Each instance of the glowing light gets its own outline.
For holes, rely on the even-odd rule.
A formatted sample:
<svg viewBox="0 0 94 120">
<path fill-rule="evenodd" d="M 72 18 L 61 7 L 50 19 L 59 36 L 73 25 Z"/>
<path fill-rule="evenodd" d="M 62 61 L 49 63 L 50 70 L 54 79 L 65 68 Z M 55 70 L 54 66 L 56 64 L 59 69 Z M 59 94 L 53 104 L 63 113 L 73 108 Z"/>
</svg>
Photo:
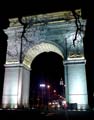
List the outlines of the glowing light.
<svg viewBox="0 0 94 120">
<path fill-rule="evenodd" d="M 67 103 L 66 102 L 64 99 L 62 102 L 63 105 Z"/>
<path fill-rule="evenodd" d="M 51 105 L 53 103 L 49 102 L 48 105 Z"/>
<path fill-rule="evenodd" d="M 56 91 L 57 90 L 53 90 L 54 94 Z"/>
<path fill-rule="evenodd" d="M 50 85 L 47 85 L 48 90 L 50 87 Z"/>
<path fill-rule="evenodd" d="M 40 84 L 40 87 L 45 87 L 47 85 L 43 84 Z"/>
</svg>

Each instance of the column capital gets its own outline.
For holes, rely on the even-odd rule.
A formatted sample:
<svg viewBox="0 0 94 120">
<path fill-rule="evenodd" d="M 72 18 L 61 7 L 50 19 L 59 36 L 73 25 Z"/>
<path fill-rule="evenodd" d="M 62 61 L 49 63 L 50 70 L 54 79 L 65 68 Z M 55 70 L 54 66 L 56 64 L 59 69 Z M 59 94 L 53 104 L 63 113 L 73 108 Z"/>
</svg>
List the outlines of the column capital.
<svg viewBox="0 0 94 120">
<path fill-rule="evenodd" d="M 63 61 L 63 65 L 72 64 L 86 64 L 86 60 L 84 59 L 80 60 L 82 59 L 78 60 L 65 60 Z"/>
</svg>

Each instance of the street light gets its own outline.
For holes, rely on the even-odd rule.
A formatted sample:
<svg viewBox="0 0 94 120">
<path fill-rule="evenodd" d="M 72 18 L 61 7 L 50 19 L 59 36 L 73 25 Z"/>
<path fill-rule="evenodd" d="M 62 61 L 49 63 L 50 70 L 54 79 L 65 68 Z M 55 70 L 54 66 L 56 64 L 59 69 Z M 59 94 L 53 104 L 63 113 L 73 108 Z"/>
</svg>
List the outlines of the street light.
<svg viewBox="0 0 94 120">
<path fill-rule="evenodd" d="M 43 88 L 47 85 L 44 84 L 40 84 L 40 87 Z"/>
<path fill-rule="evenodd" d="M 44 103 L 43 99 L 44 95 L 43 90 L 46 86 L 45 84 L 41 83 L 40 86 L 41 89 L 42 87 L 42 107 Z"/>
<path fill-rule="evenodd" d="M 51 86 L 49 84 L 44 84 L 44 83 L 42 83 L 40 84 L 40 88 L 42 89 L 42 106 L 44 103 L 45 102 L 46 105 L 48 104 L 48 100 L 50 100 L 50 88 Z M 45 92 L 45 96 L 44 96 L 44 92 Z M 46 100 L 44 101 L 44 99 Z M 44 98 L 45 97 L 45 98 Z"/>
<path fill-rule="evenodd" d="M 48 90 L 50 87 L 50 85 L 47 85 Z"/>
</svg>

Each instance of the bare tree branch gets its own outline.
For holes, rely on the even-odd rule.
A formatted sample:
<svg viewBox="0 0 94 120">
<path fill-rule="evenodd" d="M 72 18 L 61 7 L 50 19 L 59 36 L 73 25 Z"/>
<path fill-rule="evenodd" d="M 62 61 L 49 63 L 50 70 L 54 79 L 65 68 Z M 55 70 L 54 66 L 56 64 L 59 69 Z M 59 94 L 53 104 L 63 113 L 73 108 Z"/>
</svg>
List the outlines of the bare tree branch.
<svg viewBox="0 0 94 120">
<path fill-rule="evenodd" d="M 82 26 L 79 18 L 80 18 L 80 14 L 79 16 L 75 11 L 76 10 L 72 10 L 73 15 L 75 19 L 76 28 L 78 29 L 76 29 L 75 38 L 73 40 L 73 44 L 75 48 L 75 42 L 77 39 L 78 32 L 81 32 L 79 33 L 83 32 Z"/>
<path fill-rule="evenodd" d="M 26 36 L 25 38 L 24 34 L 26 33 L 26 29 L 28 25 L 28 23 L 24 23 L 22 20 L 22 17 L 18 17 L 18 19 L 21 24 L 22 26 L 23 24 L 23 29 L 21 37 L 21 39 L 24 38 L 26 39 L 27 42 Z"/>
</svg>

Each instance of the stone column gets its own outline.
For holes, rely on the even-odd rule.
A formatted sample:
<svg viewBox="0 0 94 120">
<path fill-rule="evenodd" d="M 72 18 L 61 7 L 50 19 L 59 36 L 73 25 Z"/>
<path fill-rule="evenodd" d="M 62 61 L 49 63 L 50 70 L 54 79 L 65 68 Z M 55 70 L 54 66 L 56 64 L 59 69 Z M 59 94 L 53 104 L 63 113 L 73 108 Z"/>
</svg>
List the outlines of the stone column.
<svg viewBox="0 0 94 120">
<path fill-rule="evenodd" d="M 30 69 L 23 66 L 22 80 L 22 99 L 21 97 L 22 105 L 25 107 L 29 107 L 29 96 L 30 82 Z"/>
<path fill-rule="evenodd" d="M 3 92 L 2 107 L 5 108 L 17 108 L 21 103 L 22 86 L 22 76 L 23 68 L 22 64 L 6 64 L 5 67 L 5 74 L 4 83 Z"/>
<path fill-rule="evenodd" d="M 23 107 L 21 106 L 25 107 L 28 107 L 29 105 L 29 88 L 30 84 L 29 86 L 30 78 L 30 70 L 25 68 L 22 64 L 6 64 L 5 67 L 5 77 L 4 81 L 3 94 L 2 104 L 3 106 L 1 107 L 6 108 L 12 108 Z"/>
<path fill-rule="evenodd" d="M 84 59 L 82 60 L 70 60 L 64 61 L 65 78 L 66 90 L 66 97 L 68 102 L 71 103 L 77 103 L 77 108 L 80 109 L 87 109 L 88 105 L 88 101 L 87 86 L 86 78 L 85 67 L 85 61 Z"/>
</svg>

